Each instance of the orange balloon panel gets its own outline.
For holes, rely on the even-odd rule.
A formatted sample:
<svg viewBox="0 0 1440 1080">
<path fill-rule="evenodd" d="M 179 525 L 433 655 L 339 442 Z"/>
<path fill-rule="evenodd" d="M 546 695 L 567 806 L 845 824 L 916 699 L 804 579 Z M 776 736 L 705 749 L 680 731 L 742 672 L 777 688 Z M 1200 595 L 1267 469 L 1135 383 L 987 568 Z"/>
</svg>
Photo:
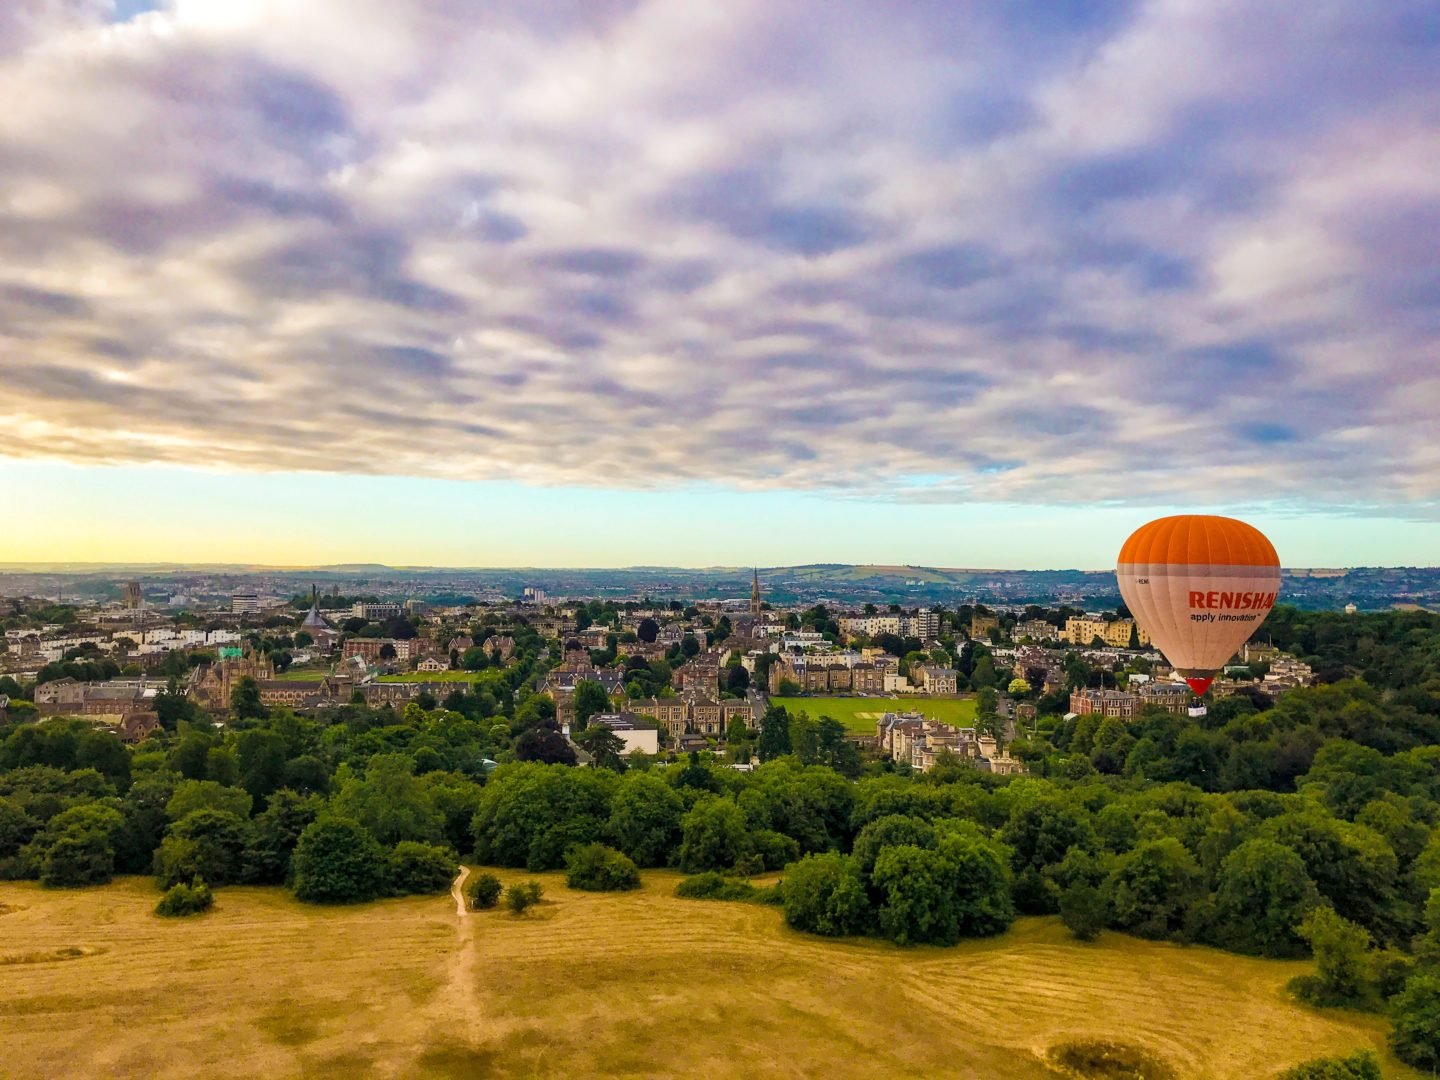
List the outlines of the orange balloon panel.
<svg viewBox="0 0 1440 1080">
<path fill-rule="evenodd" d="M 1197 694 L 1203 694 L 1215 676 L 1266 617 L 1275 602 L 1281 580 L 1279 559 L 1269 540 L 1256 528 L 1235 519 L 1208 515 L 1178 515 L 1154 520 L 1134 532 L 1123 546 L 1116 569 L 1120 593 L 1140 626 Z"/>
</svg>

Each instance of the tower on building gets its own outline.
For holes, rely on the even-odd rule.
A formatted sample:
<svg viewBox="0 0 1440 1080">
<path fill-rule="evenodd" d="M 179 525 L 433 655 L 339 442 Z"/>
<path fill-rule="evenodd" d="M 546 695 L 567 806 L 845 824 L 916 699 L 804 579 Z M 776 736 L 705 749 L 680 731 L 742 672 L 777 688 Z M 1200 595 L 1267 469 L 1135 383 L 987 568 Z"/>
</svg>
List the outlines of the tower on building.
<svg viewBox="0 0 1440 1080">
<path fill-rule="evenodd" d="M 124 608 L 135 610 L 142 608 L 143 600 L 141 587 L 138 582 L 132 581 L 124 583 L 122 596 Z"/>
<path fill-rule="evenodd" d="M 758 573 L 758 568 L 754 568 L 752 579 L 752 588 L 750 600 L 750 614 L 758 619 L 761 612 L 761 588 Z"/>
</svg>

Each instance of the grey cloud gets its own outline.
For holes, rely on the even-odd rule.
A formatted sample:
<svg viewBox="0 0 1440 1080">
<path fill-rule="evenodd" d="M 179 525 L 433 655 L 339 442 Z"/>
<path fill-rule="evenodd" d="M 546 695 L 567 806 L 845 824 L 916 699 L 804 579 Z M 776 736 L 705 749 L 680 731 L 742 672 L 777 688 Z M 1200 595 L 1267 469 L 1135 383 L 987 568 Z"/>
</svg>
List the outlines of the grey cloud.
<svg viewBox="0 0 1440 1080">
<path fill-rule="evenodd" d="M 0 89 L 36 106 L 0 115 L 0 352 L 6 401 L 0 455 L 452 476 L 647 488 L 702 481 L 919 501 L 1228 500 L 1261 482 L 1267 499 L 1406 508 L 1440 494 L 1431 448 L 1440 400 L 1440 282 L 1432 249 L 1440 208 L 1434 169 L 1440 24 L 1426 0 L 1337 0 L 1299 20 L 1260 0 L 1197 7 L 1181 41 L 1174 4 L 857 4 L 842 21 L 818 5 L 718 8 L 701 28 L 679 4 L 398 4 L 362 9 L 316 0 L 276 7 L 264 26 L 198 27 L 165 10 L 106 28 L 97 11 L 60 5 L 22 26 L 0 12 Z M 344 50 L 315 36 L 320 25 L 344 26 Z"/>
</svg>

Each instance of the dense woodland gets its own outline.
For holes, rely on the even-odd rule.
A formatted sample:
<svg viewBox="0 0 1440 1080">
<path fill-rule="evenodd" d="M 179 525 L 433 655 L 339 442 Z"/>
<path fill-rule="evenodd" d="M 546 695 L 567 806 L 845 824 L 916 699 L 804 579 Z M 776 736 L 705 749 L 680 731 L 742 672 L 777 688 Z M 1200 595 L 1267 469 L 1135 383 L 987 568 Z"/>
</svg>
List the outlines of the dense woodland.
<svg viewBox="0 0 1440 1080">
<path fill-rule="evenodd" d="M 1419 613 L 1346 616 L 1278 609 L 1259 634 L 1311 661 L 1325 682 L 1270 700 L 1261 694 L 1218 701 L 1199 722 L 1156 711 L 1131 722 L 1045 715 L 1012 749 L 1031 764 L 1031 776 L 998 778 L 954 759 L 921 776 L 859 757 L 833 722 L 772 708 L 746 740 L 765 764 L 745 774 L 706 754 L 667 765 L 646 760 L 627 765 L 596 733 L 593 769 L 567 766 L 550 702 L 534 692 L 544 666 L 532 634 L 513 665 L 484 670 L 475 686 L 395 711 L 353 705 L 307 716 L 263 708 L 242 689 L 223 727 L 178 693 L 162 695 L 163 731 L 133 749 L 81 720 L 13 721 L 0 734 L 0 876 L 68 888 L 105 882 L 116 874 L 153 874 L 169 914 L 205 908 L 214 890 L 239 881 L 287 886 L 303 901 L 334 903 L 448 889 L 458 859 L 538 871 L 568 867 L 574 884 L 624 888 L 634 867 L 673 867 L 700 877 L 687 892 L 777 902 L 792 927 L 822 935 L 872 934 L 906 945 L 1002 933 L 1019 914 L 1057 914 L 1082 941 L 1109 930 L 1266 956 L 1316 958 L 1315 972 L 1292 987 L 1307 1002 L 1388 1010 L 1397 1055 L 1425 1069 L 1440 1065 L 1440 618 Z M 747 876 L 781 870 L 779 887 L 750 887 Z"/>
</svg>

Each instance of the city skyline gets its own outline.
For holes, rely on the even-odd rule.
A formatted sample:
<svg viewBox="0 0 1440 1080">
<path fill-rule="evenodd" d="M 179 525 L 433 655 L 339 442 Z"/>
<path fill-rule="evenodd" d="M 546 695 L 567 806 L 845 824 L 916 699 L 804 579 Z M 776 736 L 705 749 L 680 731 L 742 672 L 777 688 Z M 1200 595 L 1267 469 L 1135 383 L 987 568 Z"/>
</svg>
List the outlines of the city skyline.
<svg viewBox="0 0 1440 1080">
<path fill-rule="evenodd" d="M 1422 0 L 1301 7 L 1248 0 L 983 5 L 629 2 L 444 4 L 249 0 L 20 1 L 0 11 L 0 92 L 28 106 L 0 114 L 0 484 L 23 524 L 0 535 L 0 561 L 130 561 L 477 566 L 784 565 L 839 562 L 1018 568 L 1106 568 L 1133 527 L 1164 512 L 1233 512 L 1265 530 L 1288 566 L 1433 565 L 1440 550 L 1440 356 L 1433 238 L 1440 227 L 1440 175 L 1432 165 L 1440 102 L 1440 17 Z"/>
</svg>

